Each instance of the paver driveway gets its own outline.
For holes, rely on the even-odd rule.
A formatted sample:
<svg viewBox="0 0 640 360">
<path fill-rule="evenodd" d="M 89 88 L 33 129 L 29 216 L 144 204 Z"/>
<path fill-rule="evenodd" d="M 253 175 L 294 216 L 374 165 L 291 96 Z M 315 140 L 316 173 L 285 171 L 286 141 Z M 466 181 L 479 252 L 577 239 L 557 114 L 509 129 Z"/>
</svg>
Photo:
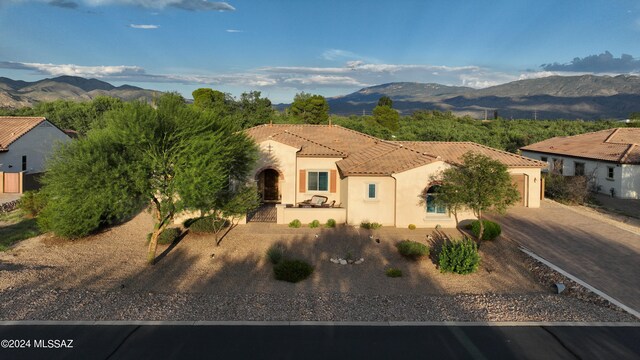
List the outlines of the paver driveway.
<svg viewBox="0 0 640 360">
<path fill-rule="evenodd" d="M 494 218 L 503 225 L 503 234 L 542 257 L 637 311 L 640 311 L 640 235 L 617 227 L 607 222 L 585 215 L 553 202 L 545 200 L 540 208 L 536 209 L 518 207 L 510 209 L 507 215 Z"/>
</svg>

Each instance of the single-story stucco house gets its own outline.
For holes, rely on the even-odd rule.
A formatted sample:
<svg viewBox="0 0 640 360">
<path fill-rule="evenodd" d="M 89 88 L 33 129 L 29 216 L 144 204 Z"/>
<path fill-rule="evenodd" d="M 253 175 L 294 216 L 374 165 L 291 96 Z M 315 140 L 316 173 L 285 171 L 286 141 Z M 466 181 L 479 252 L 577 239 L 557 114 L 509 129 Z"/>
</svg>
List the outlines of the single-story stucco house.
<svg viewBox="0 0 640 360">
<path fill-rule="evenodd" d="M 37 178 L 45 169 L 45 159 L 53 150 L 56 143 L 71 141 L 70 137 L 64 132 L 43 117 L 14 117 L 0 116 L 0 193 L 19 193 L 37 187 Z"/>
<path fill-rule="evenodd" d="M 539 207 L 541 198 L 540 173 L 545 163 L 471 142 L 413 142 L 387 141 L 336 125 L 267 124 L 244 130 L 259 145 L 260 157 L 257 166 L 252 174 L 264 201 L 276 203 L 277 223 L 285 224 L 296 218 L 305 224 L 315 220 L 323 222 L 331 218 L 338 222 L 356 225 L 362 222 L 376 222 L 386 226 L 407 227 L 410 223 L 420 227 L 455 227 L 455 221 L 446 209 L 434 205 L 432 198 L 437 195 L 437 182 L 432 180 L 442 169 L 459 164 L 462 155 L 470 151 L 484 154 L 505 164 L 521 194 L 521 206 Z M 314 195 L 328 198 L 324 207 L 304 207 L 303 201 L 311 199 Z M 471 213 L 460 214 L 460 220 L 474 218 Z"/>
<path fill-rule="evenodd" d="M 614 128 L 574 136 L 556 137 L 526 146 L 520 149 L 523 156 L 540 160 L 548 164 L 548 169 L 566 176 L 588 176 L 597 190 L 602 193 L 625 199 L 640 199 L 640 128 Z"/>
</svg>

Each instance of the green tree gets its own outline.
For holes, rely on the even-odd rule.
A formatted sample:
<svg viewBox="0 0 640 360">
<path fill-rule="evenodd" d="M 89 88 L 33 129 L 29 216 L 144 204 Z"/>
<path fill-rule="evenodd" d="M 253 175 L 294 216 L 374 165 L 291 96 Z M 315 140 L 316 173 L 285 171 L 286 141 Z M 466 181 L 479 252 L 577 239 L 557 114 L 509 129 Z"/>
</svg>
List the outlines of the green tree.
<svg viewBox="0 0 640 360">
<path fill-rule="evenodd" d="M 386 106 L 382 106 L 378 105 L 373 110 L 373 116 L 376 122 L 392 131 L 397 131 L 399 128 L 399 124 L 400 116 L 397 111 L 390 107 Z"/>
<path fill-rule="evenodd" d="M 470 209 L 480 222 L 479 242 L 484 232 L 483 217 L 486 212 L 492 212 L 505 213 L 508 207 L 516 203 L 520 197 L 516 187 L 512 182 L 506 166 L 500 162 L 478 153 L 468 152 L 462 156 L 462 163 L 458 166 L 449 168 L 443 171 L 440 177 L 442 184 L 437 201 L 457 212 L 462 207 Z"/>
<path fill-rule="evenodd" d="M 329 107 L 325 98 L 320 95 L 314 95 L 302 92 L 298 94 L 294 97 L 294 100 L 289 109 L 291 115 L 300 119 L 305 123 L 312 124 L 319 124 L 327 121 L 329 114 Z"/>
<path fill-rule="evenodd" d="M 172 221 L 175 214 L 183 210 L 209 211 L 224 204 L 234 198 L 237 192 L 230 185 L 231 181 L 243 181 L 256 157 L 256 146 L 246 135 L 237 131 L 229 119 L 219 117 L 213 113 L 186 106 L 183 98 L 175 94 L 167 94 L 158 99 L 157 108 L 141 103 L 129 103 L 122 108 L 105 114 L 105 127 L 90 131 L 85 139 L 71 143 L 54 155 L 54 160 L 44 178 L 44 188 L 48 201 L 41 217 L 45 226 L 59 235 L 70 237 L 83 236 L 101 227 L 126 218 L 143 203 L 150 204 L 155 224 L 149 245 L 148 262 L 154 263 L 158 237 Z"/>
<path fill-rule="evenodd" d="M 240 99 L 237 103 L 238 109 L 238 115 L 240 119 L 240 124 L 241 128 L 247 128 L 262 124 L 268 123 L 273 119 L 274 113 L 271 101 L 267 98 L 261 98 L 261 91 L 252 91 L 250 92 L 241 94 Z"/>
<path fill-rule="evenodd" d="M 192 95 L 194 99 L 194 106 L 200 109 L 212 111 L 219 116 L 227 116 L 233 114 L 236 110 L 236 105 L 233 97 L 229 94 L 208 88 L 200 88 L 193 91 Z"/>
<path fill-rule="evenodd" d="M 391 108 L 393 107 L 393 102 L 391 98 L 385 95 L 386 96 L 382 96 L 378 101 L 377 106 L 385 106 Z"/>
</svg>

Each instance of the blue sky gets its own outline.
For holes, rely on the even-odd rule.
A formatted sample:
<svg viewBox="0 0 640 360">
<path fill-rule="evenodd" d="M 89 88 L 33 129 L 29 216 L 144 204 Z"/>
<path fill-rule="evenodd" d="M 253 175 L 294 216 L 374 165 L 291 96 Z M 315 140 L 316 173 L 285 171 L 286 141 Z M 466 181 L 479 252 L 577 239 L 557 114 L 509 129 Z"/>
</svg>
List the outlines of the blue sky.
<svg viewBox="0 0 640 360">
<path fill-rule="evenodd" d="M 0 0 L 0 76 L 29 81 L 61 75 L 74 75 L 97 78 L 117 85 L 128 84 L 154 89 L 179 91 L 187 97 L 198 87 L 210 87 L 238 96 L 244 91 L 258 90 L 275 102 L 290 102 L 295 94 L 302 91 L 331 96 L 346 94 L 367 86 L 396 81 L 436 82 L 441 84 L 484 87 L 521 79 L 553 75 L 600 74 L 640 74 L 640 2 L 623 0 L 589 1 L 555 0 L 521 1 L 517 0 L 381 1 L 242 0 L 223 2 L 199 0 Z"/>
</svg>

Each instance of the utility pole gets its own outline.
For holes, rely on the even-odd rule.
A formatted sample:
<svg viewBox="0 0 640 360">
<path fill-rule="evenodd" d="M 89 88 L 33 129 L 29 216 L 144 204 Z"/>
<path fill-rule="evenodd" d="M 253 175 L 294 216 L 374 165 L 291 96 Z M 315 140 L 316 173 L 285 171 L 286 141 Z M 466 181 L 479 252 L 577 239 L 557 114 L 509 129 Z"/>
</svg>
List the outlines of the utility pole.
<svg viewBox="0 0 640 360">
<path fill-rule="evenodd" d="M 487 109 L 485 109 L 484 112 L 484 119 L 486 122 L 487 119 L 487 115 L 488 117 L 487 113 Z"/>
<path fill-rule="evenodd" d="M 537 111 L 538 110 L 534 109 L 534 120 L 537 120 Z"/>
</svg>

